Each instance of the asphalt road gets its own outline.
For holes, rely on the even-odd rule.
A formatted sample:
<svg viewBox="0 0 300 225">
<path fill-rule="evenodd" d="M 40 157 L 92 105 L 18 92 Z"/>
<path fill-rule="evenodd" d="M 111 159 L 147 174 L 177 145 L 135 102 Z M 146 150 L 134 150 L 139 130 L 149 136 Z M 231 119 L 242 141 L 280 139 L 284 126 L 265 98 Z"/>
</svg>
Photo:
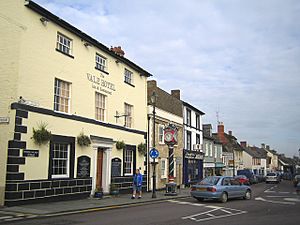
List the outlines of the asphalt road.
<svg viewBox="0 0 300 225">
<path fill-rule="evenodd" d="M 295 194 L 295 190 L 290 181 L 284 181 L 279 184 L 268 184 L 262 183 L 251 186 L 254 194 L 251 200 L 229 200 L 226 204 L 212 201 L 199 202 L 195 199 L 189 198 L 177 200 L 169 200 L 164 202 L 125 208 L 74 214 L 73 215 L 18 221 L 4 224 L 25 225 L 83 225 L 121 225 L 182 225 L 211 224 L 234 225 L 293 225 L 300 224 L 300 196 Z"/>
</svg>

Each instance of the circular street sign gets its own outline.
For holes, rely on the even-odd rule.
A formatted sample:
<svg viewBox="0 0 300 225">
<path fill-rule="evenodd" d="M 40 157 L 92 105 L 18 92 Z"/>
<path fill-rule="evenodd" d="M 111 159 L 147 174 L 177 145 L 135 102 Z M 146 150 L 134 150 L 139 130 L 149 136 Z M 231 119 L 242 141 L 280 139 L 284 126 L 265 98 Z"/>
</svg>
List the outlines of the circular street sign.
<svg viewBox="0 0 300 225">
<path fill-rule="evenodd" d="M 157 149 L 153 148 L 152 148 L 149 153 L 150 157 L 153 159 L 157 158 L 159 155 L 159 153 Z"/>
</svg>

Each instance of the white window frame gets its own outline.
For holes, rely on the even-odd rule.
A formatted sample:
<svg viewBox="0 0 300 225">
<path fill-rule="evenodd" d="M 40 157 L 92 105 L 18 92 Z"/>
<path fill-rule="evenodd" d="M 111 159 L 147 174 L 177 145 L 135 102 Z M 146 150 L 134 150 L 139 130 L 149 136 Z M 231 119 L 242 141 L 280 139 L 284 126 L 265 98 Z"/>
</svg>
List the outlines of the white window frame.
<svg viewBox="0 0 300 225">
<path fill-rule="evenodd" d="M 124 105 L 124 112 L 126 116 L 125 117 L 125 127 L 132 128 L 133 126 L 133 112 L 134 108 L 133 105 L 131 105 L 125 102 Z"/>
<path fill-rule="evenodd" d="M 213 157 L 213 153 L 212 144 L 210 141 L 209 145 L 210 157 Z"/>
<path fill-rule="evenodd" d="M 192 113 L 190 109 L 187 108 L 186 111 L 186 122 L 188 126 L 191 126 L 192 125 L 192 121 L 191 116 L 192 118 Z"/>
<path fill-rule="evenodd" d="M 205 156 L 209 156 L 209 147 L 207 141 L 205 144 Z"/>
<path fill-rule="evenodd" d="M 72 50 L 73 40 L 70 38 L 64 35 L 59 32 L 57 32 L 57 37 L 56 48 L 60 51 L 68 55 L 72 55 Z"/>
<path fill-rule="evenodd" d="M 161 179 L 166 179 L 168 176 L 168 162 L 166 158 L 161 158 L 161 169 L 160 167 L 161 171 Z"/>
<path fill-rule="evenodd" d="M 216 145 L 214 147 L 214 152 L 215 150 L 214 154 L 215 152 L 214 156 L 215 154 L 215 159 L 219 158 L 218 157 L 218 153 L 217 155 L 218 151 L 218 149 Z"/>
<path fill-rule="evenodd" d="M 67 152 L 68 150 L 67 154 L 66 167 L 67 173 L 65 174 L 53 174 L 54 162 L 55 159 L 57 160 L 61 158 L 55 158 L 54 157 L 50 160 L 52 160 L 51 177 L 54 178 L 69 178 L 70 170 L 70 144 L 62 143 L 56 142 L 58 143 L 53 143 L 53 149 L 50 150 L 53 151 L 53 157 L 54 155 L 54 146 L 57 145 L 67 145 Z"/>
<path fill-rule="evenodd" d="M 71 83 L 57 78 L 55 78 L 54 87 L 54 111 L 64 113 L 70 114 L 71 102 Z M 63 96 L 61 90 L 63 90 L 61 86 L 57 85 L 58 84 L 63 84 L 67 85 L 68 89 L 69 90 L 65 89 L 68 93 L 70 95 L 66 96 Z M 66 104 L 65 104 L 66 102 L 68 107 L 67 111 L 65 110 Z M 57 99 L 61 101 L 57 103 Z M 60 110 L 63 106 L 64 110 Z M 63 104 L 62 105 L 62 100 L 65 103 Z M 58 91 L 59 90 L 61 91 Z"/>
<path fill-rule="evenodd" d="M 98 69 L 102 71 L 107 72 L 107 59 L 103 56 L 97 53 L 96 54 L 95 58 L 95 62 L 96 66 L 95 64 L 96 69 Z"/>
<path fill-rule="evenodd" d="M 176 166 L 177 168 L 176 158 L 174 158 L 174 170 L 173 175 L 175 179 L 176 177 Z"/>
<path fill-rule="evenodd" d="M 124 152 L 125 156 L 124 154 L 124 175 L 126 176 L 133 175 L 133 156 L 134 152 L 133 150 L 129 150 L 125 149 Z M 129 173 L 125 171 L 128 169 L 127 164 L 131 165 L 130 166 L 130 171 Z M 130 161 L 126 160 L 128 159 L 132 159 Z M 130 153 L 129 155 L 127 154 Z"/>
<path fill-rule="evenodd" d="M 107 106 L 106 108 L 107 100 L 107 96 L 101 93 L 97 92 L 95 92 L 95 119 L 99 121 L 105 122 L 106 120 L 106 112 Z M 104 104 L 102 101 L 102 105 L 97 105 L 97 102 L 100 103 L 100 102 L 101 101 L 97 101 L 97 94 L 98 95 L 98 99 L 100 100 L 102 97 L 104 100 Z M 103 120 L 101 117 L 101 112 L 103 111 Z M 100 110 L 100 114 L 99 114 L 98 114 L 98 110 Z M 100 117 L 98 117 L 99 115 L 100 115 L 100 116 Z"/>
<path fill-rule="evenodd" d="M 124 71 L 124 82 L 129 84 L 133 84 L 133 72 L 132 72 L 129 70 L 125 68 Z"/>
<path fill-rule="evenodd" d="M 165 144 L 164 141 L 164 125 L 159 125 L 158 128 L 158 140 L 159 144 Z M 162 130 L 162 134 L 161 132 Z"/>
</svg>

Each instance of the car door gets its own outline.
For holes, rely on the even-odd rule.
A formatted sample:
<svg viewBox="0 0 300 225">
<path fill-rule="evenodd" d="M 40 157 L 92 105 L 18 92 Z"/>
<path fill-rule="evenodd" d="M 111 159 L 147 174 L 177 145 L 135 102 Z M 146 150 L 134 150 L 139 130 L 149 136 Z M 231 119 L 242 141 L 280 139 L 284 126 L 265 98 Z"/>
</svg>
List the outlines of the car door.
<svg viewBox="0 0 300 225">
<path fill-rule="evenodd" d="M 234 193 L 234 197 L 240 197 L 244 196 L 244 189 L 245 189 L 243 185 L 241 185 L 241 182 L 240 184 L 239 180 L 232 178 L 230 179 L 230 183 Z"/>
<path fill-rule="evenodd" d="M 231 186 L 230 179 L 229 177 L 224 177 L 226 178 L 223 178 L 222 184 L 224 191 L 226 191 L 228 194 L 228 198 L 230 198 L 234 197 L 235 193 L 234 192 L 234 188 Z"/>
</svg>

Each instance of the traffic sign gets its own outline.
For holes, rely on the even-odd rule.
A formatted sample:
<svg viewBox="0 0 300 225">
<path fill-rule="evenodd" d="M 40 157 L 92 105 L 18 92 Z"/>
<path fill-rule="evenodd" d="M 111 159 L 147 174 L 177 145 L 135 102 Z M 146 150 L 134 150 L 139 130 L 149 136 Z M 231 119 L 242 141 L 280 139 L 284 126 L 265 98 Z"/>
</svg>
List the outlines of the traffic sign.
<svg viewBox="0 0 300 225">
<path fill-rule="evenodd" d="M 153 148 L 152 148 L 149 153 L 150 157 L 153 159 L 157 158 L 159 155 L 159 153 L 157 149 Z"/>
</svg>

